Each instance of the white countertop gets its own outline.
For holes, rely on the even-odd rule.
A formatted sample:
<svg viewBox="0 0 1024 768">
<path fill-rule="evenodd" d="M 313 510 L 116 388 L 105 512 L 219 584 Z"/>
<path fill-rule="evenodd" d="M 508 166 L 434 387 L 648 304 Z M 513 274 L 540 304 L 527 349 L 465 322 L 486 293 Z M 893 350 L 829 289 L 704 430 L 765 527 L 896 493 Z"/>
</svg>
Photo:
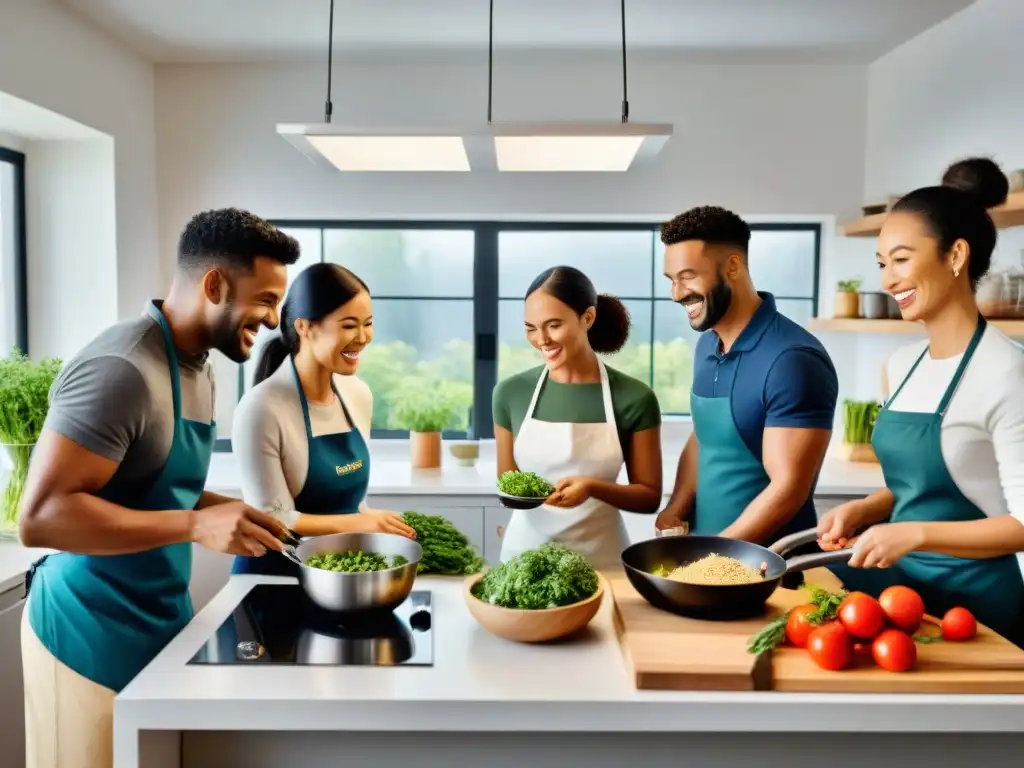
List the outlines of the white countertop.
<svg viewBox="0 0 1024 768">
<path fill-rule="evenodd" d="M 130 744 L 138 730 L 354 731 L 366 730 L 515 731 L 678 731 L 682 722 L 688 731 L 879 732 L 1024 731 L 1024 696 L 968 695 L 820 694 L 637 691 L 631 682 L 614 632 L 612 597 L 608 595 L 586 634 L 576 640 L 544 645 L 516 644 L 491 635 L 473 620 L 463 602 L 461 578 L 420 577 L 415 588 L 432 590 L 434 666 L 430 667 L 220 666 L 186 664 L 257 582 L 292 582 L 287 578 L 236 576 L 115 700 L 115 740 Z"/>
</svg>

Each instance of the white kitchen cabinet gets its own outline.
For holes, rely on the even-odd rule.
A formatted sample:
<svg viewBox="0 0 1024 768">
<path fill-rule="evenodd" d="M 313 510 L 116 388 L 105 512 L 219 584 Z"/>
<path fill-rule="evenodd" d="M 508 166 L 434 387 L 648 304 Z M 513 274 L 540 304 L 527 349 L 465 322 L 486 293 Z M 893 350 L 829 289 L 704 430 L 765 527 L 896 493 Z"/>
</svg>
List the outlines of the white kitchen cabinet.
<svg viewBox="0 0 1024 768">
<path fill-rule="evenodd" d="M 0 595 L 0 679 L 4 680 L 0 688 L 0 721 L 4 726 L 0 739 L 0 766 L 13 768 L 25 765 L 25 747 L 24 736 L 25 726 L 23 680 L 20 637 L 22 616 L 25 604 L 24 595 L 24 584 L 19 582 Z"/>
</svg>

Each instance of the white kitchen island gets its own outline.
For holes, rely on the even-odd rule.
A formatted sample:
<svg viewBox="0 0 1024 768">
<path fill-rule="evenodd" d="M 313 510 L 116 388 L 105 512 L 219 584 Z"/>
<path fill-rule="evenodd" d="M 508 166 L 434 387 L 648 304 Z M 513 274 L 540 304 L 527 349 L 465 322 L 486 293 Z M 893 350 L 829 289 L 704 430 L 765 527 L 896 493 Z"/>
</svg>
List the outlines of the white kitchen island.
<svg viewBox="0 0 1024 768">
<path fill-rule="evenodd" d="M 988 766 L 1019 766 L 1024 749 L 1024 696 L 888 695 L 665 692 L 636 691 L 629 679 L 613 629 L 610 595 L 586 633 L 575 640 L 536 646 L 515 644 L 490 635 L 472 619 L 463 602 L 461 579 L 420 577 L 414 589 L 432 591 L 434 664 L 429 667 L 254 665 L 191 665 L 187 664 L 256 583 L 291 581 L 274 577 L 236 576 L 117 698 L 115 708 L 115 768 L 323 768 L 338 766 L 494 767 L 543 766 L 759 766 L 963 765 L 967 759 Z"/>
</svg>

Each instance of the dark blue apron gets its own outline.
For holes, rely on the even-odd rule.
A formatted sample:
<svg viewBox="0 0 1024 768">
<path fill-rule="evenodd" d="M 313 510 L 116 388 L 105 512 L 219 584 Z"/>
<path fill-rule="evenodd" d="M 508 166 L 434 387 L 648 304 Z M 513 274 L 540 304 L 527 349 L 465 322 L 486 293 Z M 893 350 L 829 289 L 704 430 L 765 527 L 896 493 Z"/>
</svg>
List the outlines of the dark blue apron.
<svg viewBox="0 0 1024 768">
<path fill-rule="evenodd" d="M 304 514 L 335 515 L 356 513 L 369 485 L 370 461 L 369 449 L 332 380 L 332 389 L 350 426 L 350 431 L 316 437 L 312 435 L 308 405 L 300 380 L 292 362 L 292 368 L 302 408 L 307 441 L 308 463 L 307 475 L 300 493 L 294 499 L 295 509 Z M 233 564 L 232 573 L 297 576 L 298 567 L 278 552 L 269 551 L 262 557 L 237 556 Z"/>
<path fill-rule="evenodd" d="M 63 552 L 44 557 L 33 565 L 27 580 L 29 623 L 41 642 L 56 659 L 84 677 L 118 693 L 187 625 L 193 614 L 189 591 L 193 544 L 184 542 L 133 554 L 97 556 Z M 180 379 L 177 356 L 170 330 L 160 310 L 153 304 L 149 310 L 162 329 L 168 359 L 173 399 L 174 431 L 170 452 L 159 474 L 146 486 L 120 493 L 98 491 L 97 496 L 135 510 L 195 509 L 204 490 L 216 435 L 215 424 L 190 421 L 182 417 Z"/>
<path fill-rule="evenodd" d="M 893 411 L 889 408 L 928 351 L 924 351 L 877 417 L 872 443 L 882 469 L 885 481 L 895 500 L 890 522 L 953 522 L 985 519 L 985 513 L 964 496 L 950 475 L 941 451 L 941 429 L 943 417 L 986 328 L 986 321 L 980 317 L 978 327 L 935 413 Z M 878 595 L 885 587 L 897 583 L 912 587 L 920 593 L 930 614 L 941 617 L 950 607 L 962 606 L 970 610 L 979 621 L 1018 645 L 1024 647 L 1024 581 L 1015 555 L 980 559 L 965 559 L 932 552 L 911 552 L 886 569 L 861 569 L 843 565 L 831 568 L 847 587 Z"/>
</svg>

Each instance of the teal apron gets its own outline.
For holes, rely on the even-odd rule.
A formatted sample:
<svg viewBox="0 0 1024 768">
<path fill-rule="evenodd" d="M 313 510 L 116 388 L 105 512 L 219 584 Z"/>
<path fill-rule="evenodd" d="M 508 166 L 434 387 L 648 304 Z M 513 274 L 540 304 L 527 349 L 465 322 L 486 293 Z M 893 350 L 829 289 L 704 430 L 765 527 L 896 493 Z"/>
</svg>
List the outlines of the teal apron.
<svg viewBox="0 0 1024 768">
<path fill-rule="evenodd" d="M 761 462 L 748 448 L 735 424 L 731 401 L 732 388 L 741 374 L 737 371 L 733 378 L 729 394 L 721 397 L 704 397 L 691 393 L 691 414 L 698 443 L 698 479 L 695 506 L 690 522 L 690 534 L 716 536 L 737 520 L 747 507 L 769 485 L 770 480 Z M 761 543 L 766 547 L 786 535 L 816 527 L 817 521 L 812 502 L 805 502 L 796 515 L 767 541 Z"/>
<path fill-rule="evenodd" d="M 308 470 L 302 489 L 294 501 L 295 508 L 305 514 L 334 515 L 356 513 L 360 504 L 365 497 L 369 483 L 370 461 L 369 449 L 332 381 L 332 389 L 350 426 L 350 431 L 313 437 L 308 406 L 300 380 L 292 362 L 293 372 L 301 403 L 307 440 Z M 297 576 L 298 567 L 278 552 L 269 551 L 262 557 L 237 556 L 231 573 Z"/>
<path fill-rule="evenodd" d="M 890 522 L 959 522 L 985 519 L 986 515 L 964 496 L 951 477 L 941 451 L 941 429 L 943 417 L 986 328 L 986 321 L 980 316 L 978 326 L 935 413 L 896 412 L 889 408 L 928 351 L 924 351 L 878 416 L 873 433 L 872 444 L 882 469 L 885 481 L 895 500 Z M 930 614 L 941 617 L 950 607 L 962 606 L 970 610 L 979 621 L 1024 648 L 1024 581 L 1015 555 L 981 559 L 967 559 L 931 552 L 911 552 L 886 569 L 860 569 L 842 565 L 831 568 L 849 589 L 856 589 L 876 595 L 887 586 L 897 583 L 912 587 L 920 593 Z"/>
<path fill-rule="evenodd" d="M 26 580 L 30 625 L 44 646 L 58 660 L 87 679 L 118 693 L 188 624 L 193 614 L 189 591 L 193 544 L 184 542 L 133 554 L 99 556 L 63 552 L 47 556 L 34 564 Z M 216 435 L 215 424 L 190 421 L 182 417 L 178 360 L 170 329 L 156 304 L 148 309 L 162 329 L 168 359 L 173 398 L 174 432 L 168 457 L 158 476 L 142 487 L 117 494 L 101 490 L 95 495 L 134 510 L 194 510 L 203 492 Z"/>
</svg>

